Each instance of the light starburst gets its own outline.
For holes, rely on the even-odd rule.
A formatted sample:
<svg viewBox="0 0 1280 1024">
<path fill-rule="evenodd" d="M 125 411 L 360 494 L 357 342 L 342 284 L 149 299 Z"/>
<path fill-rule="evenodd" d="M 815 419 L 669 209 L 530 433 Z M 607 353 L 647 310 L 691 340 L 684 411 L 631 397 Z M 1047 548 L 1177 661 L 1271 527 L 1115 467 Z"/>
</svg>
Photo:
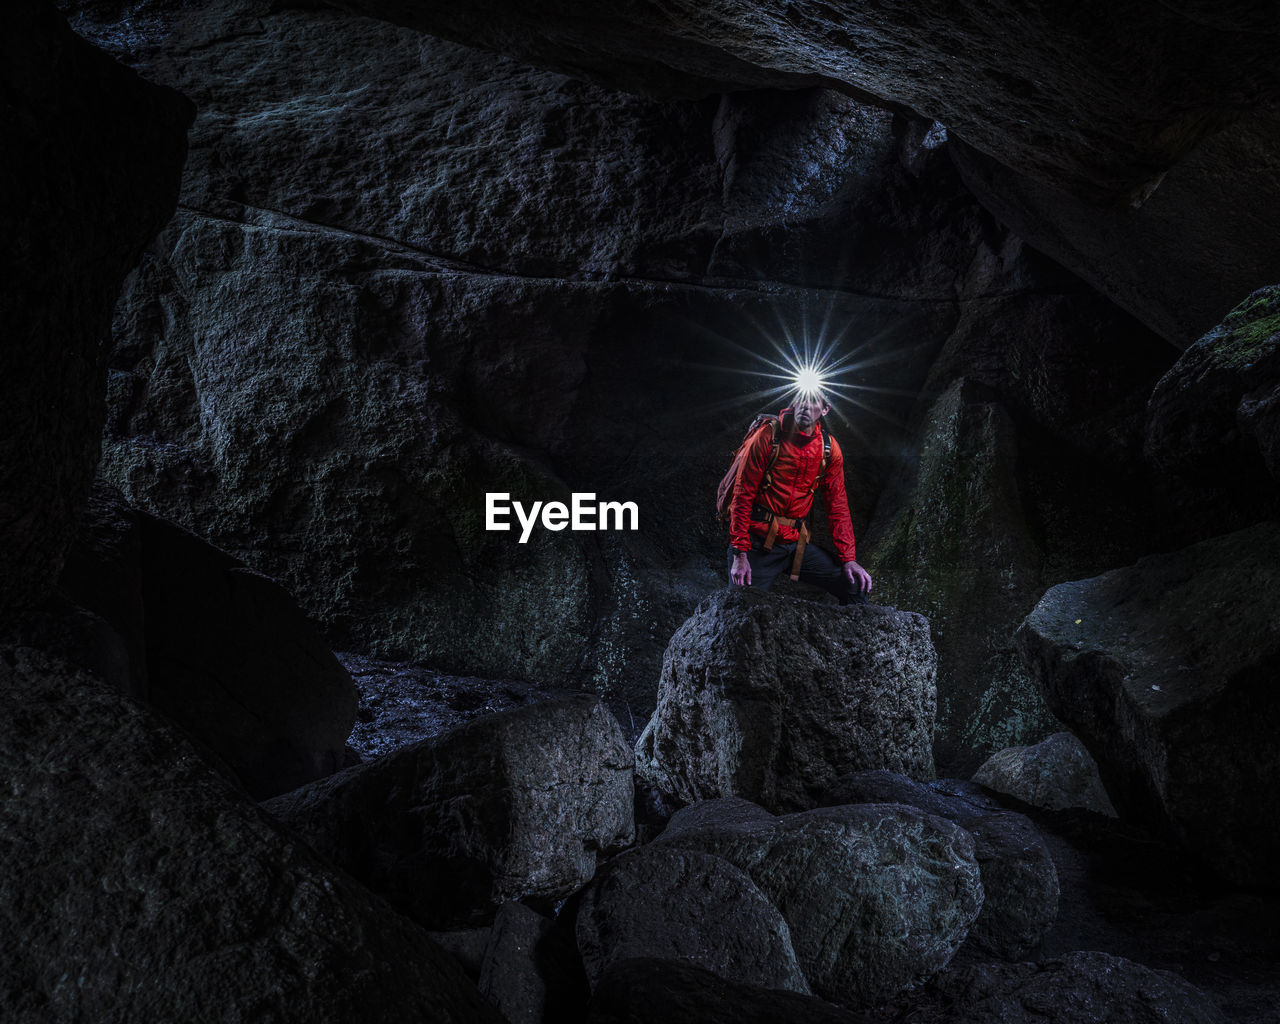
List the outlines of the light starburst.
<svg viewBox="0 0 1280 1024">
<path fill-rule="evenodd" d="M 897 339 L 914 327 L 920 312 L 860 335 L 862 317 L 836 314 L 839 296 L 831 295 L 820 323 L 811 321 L 805 310 L 784 312 L 780 306 L 766 307 L 773 314 L 769 325 L 746 313 L 745 318 L 758 342 L 749 348 L 741 339 L 699 324 L 698 329 L 710 347 L 735 352 L 734 364 L 688 363 L 687 366 L 742 378 L 759 378 L 761 387 L 700 406 L 706 414 L 724 409 L 771 410 L 813 398 L 830 407 L 829 414 L 860 442 L 868 441 L 866 416 L 880 420 L 893 432 L 902 430 L 902 399 L 915 398 L 915 392 L 885 385 L 885 365 L 919 358 L 928 343 L 901 344 Z"/>
</svg>

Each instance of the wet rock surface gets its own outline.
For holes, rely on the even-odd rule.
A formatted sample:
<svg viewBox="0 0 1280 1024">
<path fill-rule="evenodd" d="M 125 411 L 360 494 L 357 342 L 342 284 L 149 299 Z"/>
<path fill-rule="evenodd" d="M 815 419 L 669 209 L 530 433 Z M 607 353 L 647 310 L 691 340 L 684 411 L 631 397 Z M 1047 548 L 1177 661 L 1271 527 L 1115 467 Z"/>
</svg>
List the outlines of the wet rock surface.
<svg viewBox="0 0 1280 1024">
<path fill-rule="evenodd" d="M 987 788 L 1015 797 L 1025 803 L 1051 810 L 1082 808 L 1115 817 L 1116 812 L 1101 782 L 1096 762 L 1077 737 L 1068 732 L 1059 732 L 1032 746 L 1008 748 L 993 755 L 974 773 L 973 781 Z"/>
<path fill-rule="evenodd" d="M 362 760 L 375 758 L 455 727 L 477 717 L 565 696 L 513 680 L 494 680 L 443 673 L 412 663 L 387 661 L 349 652 L 337 652 L 335 656 L 351 676 L 359 697 L 356 718 L 347 743 Z"/>
<path fill-rule="evenodd" d="M 877 606 L 840 607 L 762 593 L 746 588 L 726 588 L 707 598 L 672 638 L 664 660 L 657 710 L 636 745 L 637 774 L 680 803 L 723 796 L 739 796 L 776 811 L 807 809 L 826 786 L 848 771 L 881 767 L 920 776 L 931 775 L 935 658 L 927 623 L 920 615 Z"/>
<path fill-rule="evenodd" d="M 1270 864 L 1280 846 L 1270 781 L 1277 769 L 1274 737 L 1280 722 L 1280 706 L 1270 682 L 1280 653 L 1280 617 L 1272 605 L 1280 556 L 1280 526 L 1266 523 L 1178 551 L 1147 558 L 1130 567 L 1050 589 L 1017 633 L 1019 649 L 1053 709 L 1082 739 L 1096 758 L 1104 784 L 1120 814 L 1169 833 L 1227 877 L 1246 884 L 1273 885 Z"/>
<path fill-rule="evenodd" d="M 660 843 L 618 856 L 599 873 L 578 906 L 576 933 L 587 974 L 594 987 L 613 964 L 636 958 L 654 958 L 699 966 L 726 980 L 809 994 L 809 986 L 797 961 L 787 921 L 745 872 L 724 858 Z"/>
<path fill-rule="evenodd" d="M 933 975 L 952 958 L 978 914 L 984 897 L 971 837 L 951 823 L 902 805 L 884 804 L 823 808 L 762 821 L 745 819 L 739 801 L 726 802 L 724 821 L 716 821 L 716 800 L 693 821 L 655 843 L 710 853 L 740 867 L 784 914 L 801 969 L 814 993 L 832 1001 L 855 1006 L 878 1002 Z"/>
<path fill-rule="evenodd" d="M 491 922 L 497 907 L 511 898 L 554 900 L 571 894 L 594 875 L 600 855 L 631 842 L 634 828 L 633 758 L 614 717 L 595 697 L 582 695 L 486 716 L 268 802 L 267 808 L 320 852 L 424 925 L 439 930 Z"/>
<path fill-rule="evenodd" d="M 7 867 L 0 881 L 0 946 L 6 966 L 0 984 L 0 1017 L 17 1022 L 59 1020 L 266 1019 L 315 1022 L 428 1020 L 461 1024 L 501 1021 L 451 959 L 419 930 L 354 881 L 330 867 L 203 762 L 196 749 L 158 716 L 68 665 L 27 649 L 5 648 L 0 657 L 0 853 Z"/>
</svg>

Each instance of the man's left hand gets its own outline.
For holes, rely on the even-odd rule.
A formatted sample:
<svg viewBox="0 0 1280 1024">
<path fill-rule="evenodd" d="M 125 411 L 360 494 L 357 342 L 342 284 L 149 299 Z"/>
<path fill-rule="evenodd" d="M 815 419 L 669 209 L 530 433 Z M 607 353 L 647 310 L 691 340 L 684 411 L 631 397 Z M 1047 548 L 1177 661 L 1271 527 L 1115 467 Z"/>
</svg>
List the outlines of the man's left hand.
<svg viewBox="0 0 1280 1024">
<path fill-rule="evenodd" d="M 859 593 L 870 594 L 872 587 L 872 577 L 855 561 L 844 562 L 844 573 L 849 582 Z"/>
</svg>

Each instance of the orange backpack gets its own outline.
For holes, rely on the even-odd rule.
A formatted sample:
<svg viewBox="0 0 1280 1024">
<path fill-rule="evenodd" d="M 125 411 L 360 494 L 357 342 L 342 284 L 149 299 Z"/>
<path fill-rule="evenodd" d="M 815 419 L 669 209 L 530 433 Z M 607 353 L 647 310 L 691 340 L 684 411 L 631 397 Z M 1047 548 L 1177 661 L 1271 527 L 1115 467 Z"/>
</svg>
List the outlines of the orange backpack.
<svg viewBox="0 0 1280 1024">
<path fill-rule="evenodd" d="M 781 423 L 778 416 L 766 414 L 758 415 L 750 426 L 743 441 L 732 454 L 731 464 L 718 485 L 716 510 L 717 518 L 724 523 L 730 519 L 733 490 L 740 467 L 758 430 L 763 426 L 767 425 L 771 432 L 771 452 L 764 476 L 764 483 L 768 483 L 773 465 L 777 458 L 780 449 L 781 435 Z"/>
</svg>

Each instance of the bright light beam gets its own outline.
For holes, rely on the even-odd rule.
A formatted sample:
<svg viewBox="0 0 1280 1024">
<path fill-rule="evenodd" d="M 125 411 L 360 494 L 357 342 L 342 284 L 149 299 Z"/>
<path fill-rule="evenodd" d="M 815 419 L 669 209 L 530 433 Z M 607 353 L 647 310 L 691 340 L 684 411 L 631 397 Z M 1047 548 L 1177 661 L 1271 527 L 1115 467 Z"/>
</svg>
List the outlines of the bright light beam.
<svg viewBox="0 0 1280 1024">
<path fill-rule="evenodd" d="M 813 364 L 800 366 L 794 373 L 793 378 L 794 385 L 802 395 L 813 395 L 821 392 L 825 384 L 823 375 Z"/>
</svg>

